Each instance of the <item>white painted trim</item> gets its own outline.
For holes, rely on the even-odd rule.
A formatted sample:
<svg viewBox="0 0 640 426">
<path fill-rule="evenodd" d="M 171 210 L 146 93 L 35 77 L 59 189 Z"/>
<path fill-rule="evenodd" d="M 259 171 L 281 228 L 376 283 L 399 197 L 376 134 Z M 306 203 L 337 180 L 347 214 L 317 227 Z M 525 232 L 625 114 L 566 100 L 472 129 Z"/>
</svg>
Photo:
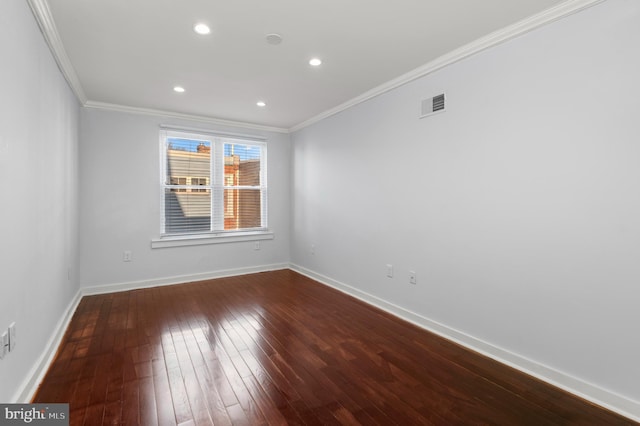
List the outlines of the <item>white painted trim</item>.
<svg viewBox="0 0 640 426">
<path fill-rule="evenodd" d="M 83 103 L 86 108 L 101 109 L 129 113 L 139 114 L 186 120 L 213 124 L 223 126 L 279 133 L 289 133 L 288 129 L 236 121 L 220 119 L 211 117 L 187 114 L 182 113 L 130 106 L 99 102 L 89 100 Z"/>
<path fill-rule="evenodd" d="M 86 95 L 74 68 L 67 54 L 59 34 L 52 15 L 46 0 L 27 0 L 30 7 L 52 54 L 61 72 L 67 81 L 72 90 L 81 104 L 84 104 L 88 101 Z"/>
<path fill-rule="evenodd" d="M 58 322 L 44 350 L 12 398 L 13 403 L 30 403 L 55 357 L 70 322 L 81 300 L 85 296 L 146 288 L 160 286 L 185 283 L 247 274 L 285 269 L 289 269 L 289 264 L 284 263 L 253 267 L 225 270 L 209 273 L 197 274 L 150 280 L 89 287 L 79 289 Z"/>
<path fill-rule="evenodd" d="M 168 132 L 194 134 L 192 133 L 208 135 L 215 137 L 223 138 L 238 139 L 249 140 L 258 144 L 262 145 L 266 144 L 268 138 L 263 136 L 230 132 L 220 132 L 215 130 L 182 126 L 160 124 L 160 129 Z"/>
<path fill-rule="evenodd" d="M 57 352 L 65 333 L 81 299 L 81 292 L 78 290 L 60 319 L 46 345 L 44 350 L 15 394 L 11 401 L 18 403 L 30 403 L 38 388 L 41 382 L 48 370 Z"/>
<path fill-rule="evenodd" d="M 472 350 L 578 396 L 595 404 L 606 408 L 636 421 L 640 421 L 640 402 L 632 400 L 557 370 L 474 337 L 463 332 L 427 318 L 384 300 L 378 297 L 298 265 L 292 264 L 290 269 L 328 286 L 347 294 L 384 311 Z"/>
<path fill-rule="evenodd" d="M 213 235 L 204 234 L 192 236 L 169 236 L 151 240 L 151 248 L 155 249 L 173 247 L 177 247 L 214 244 L 240 242 L 266 240 L 275 239 L 274 232 L 264 231 L 258 232 L 234 233 L 235 234 L 224 233 Z"/>
<path fill-rule="evenodd" d="M 517 37 L 525 33 L 600 3 L 606 0 L 568 0 L 544 11 L 499 30 L 452 51 L 426 64 L 370 90 L 348 101 L 289 128 L 281 128 L 203 116 L 92 101 L 87 99 L 81 84 L 65 50 L 56 27 L 46 0 L 27 0 L 58 65 L 78 99 L 84 107 L 181 119 L 233 127 L 281 133 L 292 133 L 375 97 L 408 83 L 489 48 Z"/>
<path fill-rule="evenodd" d="M 373 98 L 427 75 L 435 72 L 445 67 L 469 57 L 489 48 L 515 38 L 535 29 L 600 3 L 606 0 L 568 0 L 537 14 L 489 34 L 439 57 L 434 60 L 407 73 L 380 85 L 348 101 L 300 123 L 288 129 L 290 133 L 297 131 Z"/>
<path fill-rule="evenodd" d="M 255 273 L 285 269 L 289 269 L 289 264 L 285 263 L 280 263 L 251 267 L 223 270 L 205 273 L 178 276 L 112 284 L 93 286 L 89 286 L 81 288 L 82 296 L 104 294 L 155 287 L 188 283 L 193 282 Z"/>
<path fill-rule="evenodd" d="M 640 403 L 594 385 L 514 353 L 422 316 L 363 291 L 298 265 L 282 263 L 252 267 L 224 270 L 213 272 L 107 285 L 94 286 L 81 288 L 73 298 L 57 325 L 42 354 L 11 401 L 25 403 L 30 402 L 56 354 L 65 332 L 83 296 L 109 293 L 184 283 L 284 269 L 291 269 L 320 283 L 336 289 L 393 315 L 445 338 L 578 396 L 636 421 L 640 421 Z"/>
</svg>

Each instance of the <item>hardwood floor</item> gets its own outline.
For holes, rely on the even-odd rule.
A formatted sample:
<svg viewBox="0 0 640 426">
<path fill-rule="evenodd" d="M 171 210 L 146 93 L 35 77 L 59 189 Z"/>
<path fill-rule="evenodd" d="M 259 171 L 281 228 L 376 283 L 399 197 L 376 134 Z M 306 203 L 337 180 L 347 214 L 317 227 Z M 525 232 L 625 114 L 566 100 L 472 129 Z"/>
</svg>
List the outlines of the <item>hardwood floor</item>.
<svg viewBox="0 0 640 426">
<path fill-rule="evenodd" d="M 210 425 L 356 424 L 369 425 L 442 425 L 473 424 L 512 425 L 619 425 L 635 423 L 432 334 L 291 271 L 287 270 L 87 297 L 82 299 L 56 356 L 33 402 L 69 402 L 71 425 Z"/>
</svg>

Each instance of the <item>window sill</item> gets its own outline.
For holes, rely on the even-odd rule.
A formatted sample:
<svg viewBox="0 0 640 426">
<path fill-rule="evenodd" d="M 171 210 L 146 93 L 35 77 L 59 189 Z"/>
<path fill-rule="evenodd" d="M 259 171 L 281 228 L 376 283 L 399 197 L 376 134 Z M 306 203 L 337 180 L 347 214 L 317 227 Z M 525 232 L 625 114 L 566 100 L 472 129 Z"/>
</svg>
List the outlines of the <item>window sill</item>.
<svg viewBox="0 0 640 426">
<path fill-rule="evenodd" d="M 151 249 L 188 246 L 203 245 L 226 243 L 249 241 L 267 240 L 275 238 L 274 233 L 270 231 L 257 231 L 255 232 L 248 232 L 228 233 L 216 235 L 209 235 L 167 236 L 151 240 Z"/>
</svg>

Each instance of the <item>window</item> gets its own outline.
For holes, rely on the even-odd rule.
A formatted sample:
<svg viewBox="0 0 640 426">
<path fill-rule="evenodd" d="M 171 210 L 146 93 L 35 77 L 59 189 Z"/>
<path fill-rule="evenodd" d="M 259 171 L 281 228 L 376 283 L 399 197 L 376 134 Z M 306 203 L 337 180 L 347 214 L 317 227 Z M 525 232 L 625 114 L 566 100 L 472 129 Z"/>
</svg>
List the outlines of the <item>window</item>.
<svg viewBox="0 0 640 426">
<path fill-rule="evenodd" d="M 191 179 L 191 185 L 196 186 L 207 186 L 207 178 L 200 178 L 194 177 L 192 178 Z M 193 189 L 192 192 L 204 192 L 208 191 L 204 188 L 200 189 Z"/>
<path fill-rule="evenodd" d="M 266 200 L 266 146 L 263 142 L 227 136 L 221 136 L 164 130 L 161 133 L 161 150 L 163 166 L 161 172 L 161 191 L 162 203 L 161 232 L 162 236 L 197 235 L 215 236 L 218 234 L 241 233 L 265 231 L 267 227 Z"/>
<path fill-rule="evenodd" d="M 171 185 L 173 185 L 171 191 L 176 192 L 186 192 L 186 188 L 179 188 L 176 186 L 182 186 L 187 184 L 187 178 L 185 177 L 180 177 L 172 176 L 170 179 Z"/>
</svg>

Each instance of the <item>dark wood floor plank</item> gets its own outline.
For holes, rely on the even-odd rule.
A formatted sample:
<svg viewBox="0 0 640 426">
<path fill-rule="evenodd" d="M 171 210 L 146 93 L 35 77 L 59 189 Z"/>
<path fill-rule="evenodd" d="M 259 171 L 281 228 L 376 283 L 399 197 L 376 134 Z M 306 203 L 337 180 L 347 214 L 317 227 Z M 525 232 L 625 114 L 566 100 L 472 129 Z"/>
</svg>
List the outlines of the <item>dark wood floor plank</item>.
<svg viewBox="0 0 640 426">
<path fill-rule="evenodd" d="M 152 374 L 151 374 L 138 378 L 139 390 L 140 422 L 142 425 L 154 426 L 159 424 L 157 417 L 157 410 L 155 393 L 154 382 Z"/>
<path fill-rule="evenodd" d="M 136 425 L 140 424 L 140 416 L 139 395 L 138 382 L 134 380 L 123 383 L 123 395 L 122 418 L 122 423 L 128 425 Z"/>
<path fill-rule="evenodd" d="M 174 409 L 169 381 L 163 358 L 154 360 L 152 364 L 153 372 L 154 393 L 156 405 L 158 424 L 163 425 L 176 425 L 176 417 Z"/>
<path fill-rule="evenodd" d="M 242 378 L 238 373 L 234 365 L 228 357 L 220 358 L 220 364 L 224 373 L 238 400 L 240 405 L 244 411 L 247 418 L 251 424 L 257 424 L 266 423 L 266 419 L 260 410 L 252 395 L 248 390 Z"/>
<path fill-rule="evenodd" d="M 102 424 L 107 425 L 120 425 L 122 417 L 122 401 L 117 401 L 113 402 L 107 402 L 104 407 L 104 411 L 103 420 Z"/>
<path fill-rule="evenodd" d="M 192 420 L 192 415 L 188 397 L 184 384 L 184 377 L 180 368 L 177 355 L 173 343 L 173 339 L 170 335 L 168 339 L 163 339 L 164 358 L 166 363 L 167 377 L 177 424 Z"/>
<path fill-rule="evenodd" d="M 285 270 L 192 283 L 84 297 L 75 312 L 55 358 L 33 402 L 69 402 L 71 425 L 278 425 L 430 425 L 485 424 L 512 425 L 631 425 L 632 421 L 469 350 L 289 270 Z"/>
<path fill-rule="evenodd" d="M 192 403 L 192 409 L 198 406 L 198 410 L 194 410 L 196 424 L 207 424 L 211 422 L 217 425 L 232 425 L 223 401 L 216 387 L 212 376 L 211 376 L 204 359 L 194 331 L 200 329 L 196 324 L 192 324 L 187 316 L 184 323 L 186 328 L 182 330 L 185 338 L 185 343 L 190 360 L 183 369 L 183 372 L 187 371 L 185 381 L 190 383 Z"/>
<path fill-rule="evenodd" d="M 86 408 L 84 407 L 80 409 L 71 409 L 71 405 L 70 407 L 69 420 L 70 426 L 81 426 L 84 424 L 85 414 L 85 410 Z"/>
</svg>

